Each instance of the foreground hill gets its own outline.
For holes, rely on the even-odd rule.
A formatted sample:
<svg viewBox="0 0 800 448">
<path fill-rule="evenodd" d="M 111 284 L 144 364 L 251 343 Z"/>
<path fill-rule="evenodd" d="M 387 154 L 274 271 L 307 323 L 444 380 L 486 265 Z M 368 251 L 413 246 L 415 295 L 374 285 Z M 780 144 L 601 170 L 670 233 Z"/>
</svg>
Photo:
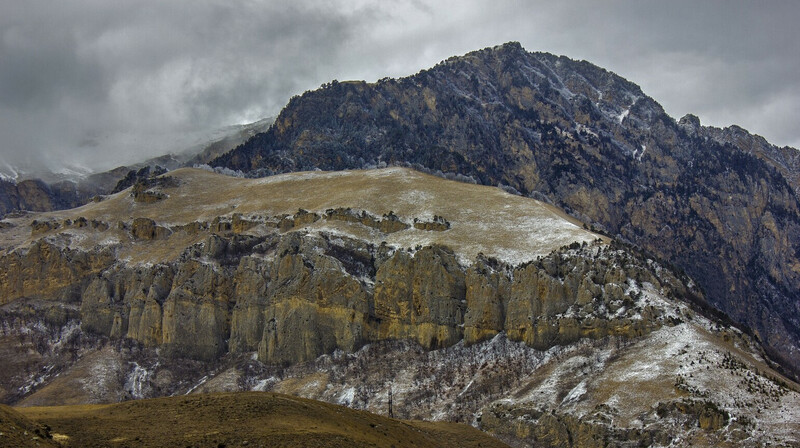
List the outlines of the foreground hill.
<svg viewBox="0 0 800 448">
<path fill-rule="evenodd" d="M 52 437 L 66 447 L 181 447 L 185 446 L 202 447 L 239 446 L 268 447 L 399 447 L 403 446 L 430 447 L 500 447 L 507 446 L 486 434 L 466 425 L 442 422 L 434 423 L 396 420 L 344 407 L 280 394 L 250 392 L 246 393 L 208 394 L 134 401 L 111 405 L 64 406 L 40 408 L 20 408 L 20 412 L 31 420 L 48 426 Z"/>
<path fill-rule="evenodd" d="M 408 78 L 363 82 L 333 82 L 291 100 L 270 129 L 216 160 L 213 164 L 256 174 L 315 169 L 334 170 L 389 164 L 409 164 L 430 170 L 467 175 L 484 185 L 506 184 L 527 195 L 543 195 L 585 222 L 635 244 L 682 268 L 699 283 L 711 303 L 754 331 L 786 365 L 800 372 L 800 209 L 797 198 L 798 152 L 791 148 L 777 148 L 737 127 L 718 129 L 704 127 L 690 114 L 677 122 L 635 84 L 587 62 L 547 54 L 526 52 L 517 42 L 454 57 Z"/>
<path fill-rule="evenodd" d="M 24 406 L 112 403 L 129 399 L 214 392 L 273 391 L 327 401 L 385 414 L 392 393 L 395 417 L 467 422 L 514 445 L 553 446 L 653 445 L 742 446 L 797 443 L 800 402 L 797 385 L 782 377 L 758 341 L 712 310 L 692 279 L 634 248 L 602 238 L 552 206 L 490 187 L 450 181 L 403 168 L 377 170 L 294 173 L 260 179 L 240 179 L 191 168 L 139 180 L 133 187 L 77 209 L 12 217 L 0 222 L 0 396 L 4 402 Z"/>
<path fill-rule="evenodd" d="M 24 416 L 14 409 L 0 403 L 0 446 L 5 447 L 23 448 L 34 447 L 57 447 L 61 445 L 53 440 L 45 426 L 34 422 Z"/>
</svg>

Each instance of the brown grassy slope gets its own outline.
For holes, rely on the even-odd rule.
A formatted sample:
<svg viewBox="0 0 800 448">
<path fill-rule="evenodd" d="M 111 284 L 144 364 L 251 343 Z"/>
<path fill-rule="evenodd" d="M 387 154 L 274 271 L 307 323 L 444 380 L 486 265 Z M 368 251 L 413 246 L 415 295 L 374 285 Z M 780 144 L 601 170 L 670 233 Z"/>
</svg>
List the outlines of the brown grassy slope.
<svg viewBox="0 0 800 448">
<path fill-rule="evenodd" d="M 90 352 L 83 356 L 67 370 L 60 373 L 48 383 L 23 399 L 14 403 L 15 406 L 40 406 L 50 404 L 67 405 L 93 403 L 108 403 L 122 400 L 123 396 L 119 389 L 119 378 L 123 376 L 124 361 L 119 352 L 107 346 L 99 350 Z"/>
<path fill-rule="evenodd" d="M 15 410 L 5 405 L 0 404 L 0 447 L 16 448 L 37 447 L 50 447 L 59 446 L 59 444 L 48 438 L 47 433 L 41 425 L 33 422 Z"/>
<path fill-rule="evenodd" d="M 426 221 L 439 214 L 451 223 L 452 228 L 444 232 L 432 232 L 413 228 L 386 235 L 361 226 L 351 226 L 322 220 L 307 226 L 311 229 L 330 229 L 378 244 L 382 241 L 404 248 L 437 243 L 447 245 L 468 260 L 474 259 L 478 252 L 519 263 L 547 253 L 566 244 L 593 240 L 599 236 L 582 229 L 582 224 L 552 206 L 532 199 L 511 195 L 496 188 L 449 181 L 404 168 L 389 168 L 377 170 L 293 173 L 259 179 L 241 179 L 220 175 L 197 169 L 181 169 L 168 173 L 180 186 L 163 188 L 166 199 L 153 203 L 133 202 L 129 190 L 109 196 L 106 200 L 70 210 L 30 215 L 8 220 L 16 226 L 0 232 L 0 247 L 6 250 L 28 244 L 42 235 L 31 237 L 30 222 L 35 219 L 61 221 L 81 217 L 109 222 L 112 228 L 101 233 L 88 228 L 67 230 L 77 236 L 70 246 L 89 248 L 104 241 L 121 241 L 126 247 L 118 253 L 120 258 L 135 262 L 163 262 L 180 254 L 185 246 L 197 242 L 182 233 L 173 234 L 166 243 L 160 241 L 150 244 L 140 242 L 132 243 L 127 233 L 118 231 L 115 223 L 141 217 L 153 218 L 159 225 L 168 226 L 198 221 L 210 221 L 219 216 L 229 217 L 233 214 L 271 216 L 296 213 L 299 207 L 322 215 L 329 208 L 350 208 L 367 211 L 379 217 L 392 211 L 409 224 L 416 218 Z M 63 228 L 48 235 L 64 232 Z M 480 239 L 475 235 L 488 235 Z"/>
<path fill-rule="evenodd" d="M 61 438 L 67 447 L 188 447 L 243 446 L 292 447 L 501 447 L 506 445 L 472 427 L 451 423 L 430 423 L 396 420 L 331 404 L 273 393 L 245 392 L 241 393 L 207 394 L 133 401 L 110 405 L 84 405 L 19 409 L 21 413 L 33 420 L 50 426 L 55 437 Z"/>
</svg>

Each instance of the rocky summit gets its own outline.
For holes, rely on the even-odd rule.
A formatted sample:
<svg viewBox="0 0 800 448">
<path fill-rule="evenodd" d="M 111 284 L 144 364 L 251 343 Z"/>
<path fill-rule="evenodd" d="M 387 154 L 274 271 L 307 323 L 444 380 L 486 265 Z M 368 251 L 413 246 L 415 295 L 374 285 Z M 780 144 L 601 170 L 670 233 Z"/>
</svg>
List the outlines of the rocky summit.
<svg viewBox="0 0 800 448">
<path fill-rule="evenodd" d="M 5 403 L 26 407 L 99 403 L 197 393 L 259 391 L 286 393 L 407 419 L 444 420 L 468 423 L 513 446 L 622 446 L 689 444 L 704 446 L 800 443 L 800 386 L 785 377 L 757 339 L 724 315 L 714 312 L 703 290 L 685 272 L 639 248 L 590 231 L 589 226 L 550 204 L 492 187 L 448 180 L 406 168 L 293 173 L 255 179 L 229 177 L 206 170 L 186 168 L 142 179 L 124 190 L 71 210 L 13 215 L 0 222 L 1 353 L 0 396 Z M 85 425 L 73 432 L 81 414 L 104 411 L 78 407 L 60 410 L 26 410 L 32 429 L 44 424 L 73 442 L 88 437 L 145 437 Z"/>
<path fill-rule="evenodd" d="M 691 114 L 678 120 L 667 115 L 661 106 L 633 83 L 590 63 L 544 53 L 527 52 L 516 42 L 453 57 L 415 75 L 399 79 L 384 78 L 375 83 L 334 81 L 290 100 L 271 128 L 211 163 L 257 175 L 299 170 L 335 170 L 397 164 L 468 177 L 483 185 L 503 185 L 529 196 L 544 198 L 597 229 L 639 247 L 680 268 L 698 283 L 709 302 L 756 335 L 784 367 L 796 375 L 800 370 L 800 212 L 798 201 L 798 151 L 792 148 L 778 148 L 736 126 L 720 129 L 705 127 Z"/>
</svg>

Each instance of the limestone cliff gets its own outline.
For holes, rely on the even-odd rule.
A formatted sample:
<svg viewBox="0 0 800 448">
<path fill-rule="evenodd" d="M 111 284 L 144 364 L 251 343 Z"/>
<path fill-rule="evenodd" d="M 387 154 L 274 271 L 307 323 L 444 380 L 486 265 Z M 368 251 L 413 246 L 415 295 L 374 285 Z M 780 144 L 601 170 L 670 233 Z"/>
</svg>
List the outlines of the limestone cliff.
<svg viewBox="0 0 800 448">
<path fill-rule="evenodd" d="M 648 263 L 602 244 L 564 249 L 517 268 L 480 256 L 471 267 L 461 265 L 453 251 L 444 246 L 421 247 L 415 250 L 393 249 L 347 238 L 301 232 L 275 233 L 263 236 L 239 235 L 231 231 L 210 234 L 202 241 L 187 248 L 177 261 L 146 265 L 130 265 L 116 260 L 112 248 L 85 252 L 61 247 L 43 240 L 1 257 L 0 289 L 5 302 L 29 296 L 79 304 L 82 329 L 114 339 L 130 338 L 148 347 L 162 347 L 164 354 L 210 361 L 228 353 L 258 352 L 259 359 L 267 363 L 294 364 L 337 350 L 353 352 L 366 343 L 383 340 L 413 340 L 428 350 L 451 346 L 462 340 L 471 345 L 502 332 L 539 350 L 584 339 L 610 336 L 637 337 L 663 324 L 659 315 L 640 303 L 631 285 L 647 283 L 676 295 L 690 294 L 682 283 L 663 270 L 658 275 Z M 130 231 L 134 239 L 152 238 L 155 227 L 149 220 L 136 219 Z"/>
</svg>

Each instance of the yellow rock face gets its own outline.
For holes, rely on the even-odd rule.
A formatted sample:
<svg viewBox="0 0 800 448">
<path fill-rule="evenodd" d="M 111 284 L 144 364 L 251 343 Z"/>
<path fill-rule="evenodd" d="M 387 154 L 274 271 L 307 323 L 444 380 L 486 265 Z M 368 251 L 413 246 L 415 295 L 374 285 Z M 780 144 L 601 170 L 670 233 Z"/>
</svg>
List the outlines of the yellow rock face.
<svg viewBox="0 0 800 448">
<path fill-rule="evenodd" d="M 310 360 L 338 349 L 349 353 L 370 342 L 390 339 L 414 341 L 427 350 L 448 347 L 462 340 L 469 345 L 505 332 L 507 336 L 541 350 L 582 339 L 610 336 L 637 337 L 661 325 L 644 311 L 637 316 L 627 288 L 629 277 L 664 288 L 647 268 L 633 263 L 623 270 L 623 260 L 589 260 L 605 246 L 560 253 L 514 268 L 479 256 L 470 268 L 460 264 L 455 252 L 440 244 L 412 250 L 392 250 L 355 240 L 312 235 L 295 231 L 258 238 L 231 230 L 209 236 L 188 249 L 179 261 L 155 265 L 112 264 L 104 253 L 75 251 L 37 242 L 25 255 L 9 254 L 2 261 L 12 268 L 4 271 L 6 291 L 26 291 L 42 283 L 57 296 L 70 293 L 80 298 L 81 328 L 115 339 L 129 338 L 149 347 L 161 347 L 166 355 L 212 360 L 226 353 L 258 352 L 259 359 L 266 363 L 289 364 Z M 25 275 L 18 273 L 36 260 L 44 261 L 46 270 Z M 614 318 L 595 314 L 598 309 L 620 311 Z"/>
<path fill-rule="evenodd" d="M 321 188 L 343 200 L 366 188 L 390 198 L 392 204 L 362 202 L 327 208 L 310 196 L 309 185 L 295 175 L 259 180 L 229 179 L 209 191 L 213 175 L 196 171 L 179 171 L 180 180 L 165 186 L 164 199 L 153 203 L 137 203 L 125 194 L 41 221 L 61 223 L 58 228 L 47 226 L 33 240 L 17 241 L 18 249 L 0 254 L 0 288 L 2 304 L 25 296 L 80 303 L 81 327 L 86 331 L 116 339 L 129 338 L 149 347 L 161 347 L 166 355 L 212 360 L 226 353 L 256 352 L 263 362 L 287 364 L 310 360 L 335 350 L 353 351 L 370 342 L 391 339 L 412 340 L 427 349 L 445 348 L 462 340 L 469 345 L 505 332 L 508 337 L 542 349 L 582 339 L 617 335 L 634 337 L 659 325 L 649 315 L 633 311 L 628 282 L 630 278 L 662 288 L 666 285 L 646 265 L 628 260 L 546 206 L 483 187 L 455 183 L 446 195 L 437 189 L 441 181 L 402 169 L 361 173 L 311 174 L 313 190 Z M 263 191 L 276 191 L 313 211 L 292 206 L 291 213 L 256 214 L 259 205 L 276 212 L 277 203 L 263 200 Z M 230 213 L 212 217 L 173 208 L 169 204 L 192 204 L 200 193 L 219 199 L 207 209 Z M 515 259 L 517 252 L 540 255 L 539 259 L 514 267 L 491 257 L 502 253 Z M 411 204 L 429 196 L 436 207 L 446 211 L 413 217 Z M 31 239 L 31 224 L 7 226 L 0 237 Z M 475 231 L 489 228 L 497 244 L 476 240 Z M 487 210 L 467 209 L 482 197 L 491 199 Z M 541 258 L 563 241 L 572 244 Z M 113 222 L 110 216 L 145 215 Z M 618 311 L 613 320 L 597 310 Z M 675 280 L 666 286 L 679 289 L 681 284 Z"/>
</svg>

